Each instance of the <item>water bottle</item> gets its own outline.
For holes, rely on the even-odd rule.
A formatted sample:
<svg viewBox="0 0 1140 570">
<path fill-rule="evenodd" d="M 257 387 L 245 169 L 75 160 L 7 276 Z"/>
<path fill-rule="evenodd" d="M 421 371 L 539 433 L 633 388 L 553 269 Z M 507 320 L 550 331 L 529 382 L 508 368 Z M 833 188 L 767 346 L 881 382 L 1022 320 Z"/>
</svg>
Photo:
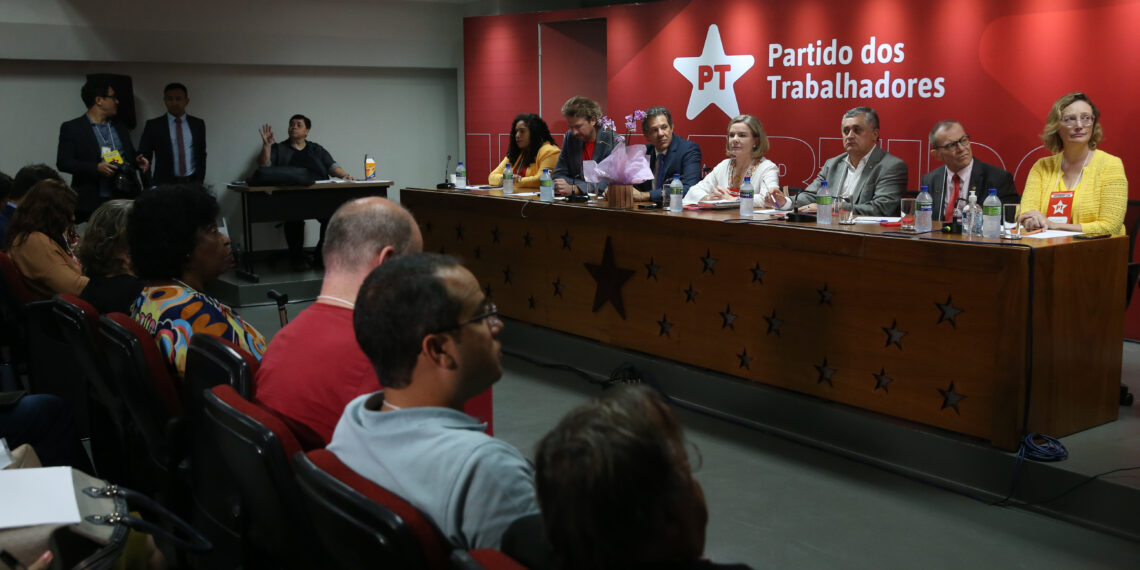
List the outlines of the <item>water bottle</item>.
<svg viewBox="0 0 1140 570">
<path fill-rule="evenodd" d="M 749 218 L 753 217 L 754 211 L 754 190 L 750 180 L 750 176 L 746 176 L 740 188 L 739 216 Z"/>
<path fill-rule="evenodd" d="M 674 174 L 673 179 L 668 188 L 668 201 L 666 203 L 670 212 L 681 212 L 683 208 L 682 205 L 684 190 L 679 174 Z"/>
<path fill-rule="evenodd" d="M 828 187 L 828 183 L 825 179 L 821 184 L 816 196 L 817 210 L 817 224 L 829 225 L 832 224 L 832 196 Z"/>
<path fill-rule="evenodd" d="M 513 194 L 513 172 L 509 162 L 504 166 L 502 184 L 504 194 Z"/>
<path fill-rule="evenodd" d="M 1001 201 L 997 196 L 997 192 L 996 188 L 990 188 L 988 196 L 984 202 L 982 208 L 982 236 L 988 238 L 996 238 L 1000 237 L 1001 222 Z"/>
<path fill-rule="evenodd" d="M 549 168 L 544 168 L 540 180 L 540 200 L 544 202 L 553 202 L 554 196 L 554 187 Z"/>
<path fill-rule="evenodd" d="M 457 188 L 463 188 L 467 186 L 467 170 L 462 161 L 457 163 L 456 172 L 456 184 L 455 182 Z"/>
<path fill-rule="evenodd" d="M 915 228 L 916 232 L 930 232 L 932 228 L 933 202 L 932 196 L 929 192 L 928 186 L 922 185 L 916 199 L 915 207 L 916 211 Z"/>
<path fill-rule="evenodd" d="M 376 180 L 376 165 L 375 161 L 371 155 L 366 154 L 364 158 L 364 166 L 365 180 Z"/>
</svg>

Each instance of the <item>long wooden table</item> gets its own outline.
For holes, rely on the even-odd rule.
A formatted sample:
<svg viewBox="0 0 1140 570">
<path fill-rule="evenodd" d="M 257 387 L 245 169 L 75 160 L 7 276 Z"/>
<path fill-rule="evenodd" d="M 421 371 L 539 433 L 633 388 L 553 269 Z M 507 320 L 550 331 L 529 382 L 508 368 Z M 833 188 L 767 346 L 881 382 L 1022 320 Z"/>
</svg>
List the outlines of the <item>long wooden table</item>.
<svg viewBox="0 0 1140 570">
<path fill-rule="evenodd" d="M 457 255 L 472 270 L 506 316 L 610 344 L 972 436 L 1012 450 L 1027 432 L 1063 436 L 1116 419 L 1121 368 L 1127 238 L 1076 240 L 1071 238 L 1004 240 L 943 234 L 908 235 L 875 225 L 831 226 L 786 223 L 757 216 L 751 223 L 736 223 L 737 212 L 648 212 L 421 189 L 403 189 L 400 198 L 420 222 L 427 250 Z"/>
</svg>

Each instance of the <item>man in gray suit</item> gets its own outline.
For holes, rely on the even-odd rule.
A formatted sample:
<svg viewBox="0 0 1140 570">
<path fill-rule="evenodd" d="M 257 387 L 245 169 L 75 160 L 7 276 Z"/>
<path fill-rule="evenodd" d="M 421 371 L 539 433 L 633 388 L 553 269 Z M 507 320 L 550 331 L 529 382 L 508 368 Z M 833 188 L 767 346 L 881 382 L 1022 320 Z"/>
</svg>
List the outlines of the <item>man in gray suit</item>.
<svg viewBox="0 0 1140 570">
<path fill-rule="evenodd" d="M 846 112 L 841 122 L 845 153 L 827 160 L 811 185 L 795 197 L 794 204 L 808 211 L 814 211 L 816 196 L 822 181 L 827 180 L 832 197 L 847 197 L 852 198 L 854 215 L 881 216 L 896 216 L 899 212 L 900 198 L 908 178 L 908 167 L 902 160 L 888 153 L 877 145 L 879 138 L 879 119 L 875 110 L 861 105 Z M 791 210 L 793 201 L 786 199 L 782 192 L 774 191 L 769 196 L 765 206 Z"/>
<path fill-rule="evenodd" d="M 921 184 L 929 187 L 934 203 L 934 221 L 952 220 L 954 209 L 959 200 L 968 200 L 969 191 L 975 189 L 979 204 L 984 201 L 990 188 L 996 188 L 1002 204 L 1018 202 L 1019 197 L 1011 174 L 1001 168 L 973 159 L 969 138 L 959 121 L 945 120 L 937 123 L 932 129 L 929 136 L 932 155 L 943 162 L 943 166 L 923 175 Z"/>
</svg>

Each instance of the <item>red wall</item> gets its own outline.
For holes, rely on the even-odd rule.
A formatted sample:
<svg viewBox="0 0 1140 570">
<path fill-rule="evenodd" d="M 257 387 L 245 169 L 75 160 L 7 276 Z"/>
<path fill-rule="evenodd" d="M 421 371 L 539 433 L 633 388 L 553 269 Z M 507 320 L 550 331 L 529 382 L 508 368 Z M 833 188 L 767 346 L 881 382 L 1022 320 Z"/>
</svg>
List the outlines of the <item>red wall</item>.
<svg viewBox="0 0 1140 570">
<path fill-rule="evenodd" d="M 1140 20 L 1140 1 L 1083 1 L 1078 8 L 1058 0 L 1015 1 L 963 0 L 921 3 L 898 0 L 780 2 L 771 0 L 677 0 L 668 2 L 465 19 L 465 36 L 467 158 L 471 180 L 481 183 L 503 154 L 511 118 L 519 112 L 538 112 L 538 24 L 600 17 L 606 19 L 606 67 L 566 65 L 565 78 L 604 73 L 608 84 L 606 113 L 616 118 L 658 104 L 672 110 L 678 133 L 701 145 L 706 165 L 713 166 L 723 158 L 723 135 L 730 115 L 712 104 L 690 118 L 685 115 L 695 86 L 674 67 L 676 59 L 701 57 L 711 25 L 715 25 L 727 56 L 752 56 L 753 64 L 730 85 L 740 112 L 755 115 L 763 122 L 773 145 L 768 157 L 781 166 L 781 183 L 796 186 L 810 180 L 824 160 L 842 152 L 838 139 L 841 114 L 860 103 L 878 109 L 884 148 L 908 162 L 911 188 L 916 190 L 921 174 L 941 165 L 930 157 L 926 136 L 935 121 L 952 118 L 963 122 L 974 143 L 975 157 L 1010 169 L 1020 189 L 1033 162 L 1045 154 L 1038 136 L 1053 100 L 1074 89 L 1087 92 L 1101 110 L 1105 139 L 1100 148 L 1123 158 L 1127 173 L 1140 173 L 1140 152 L 1127 138 L 1130 126 L 1140 124 L 1140 62 L 1140 36 L 1133 29 Z M 903 79 L 912 92 L 899 96 L 791 98 L 791 84 L 786 94 L 780 81 L 807 81 L 807 74 L 816 82 L 844 73 L 857 80 Z M 785 66 L 781 57 L 769 65 L 776 44 L 793 50 L 817 43 L 851 48 L 852 61 L 846 64 Z M 862 55 L 872 36 L 889 61 L 864 63 Z M 564 122 L 544 94 L 543 114 L 555 133 Z M 1130 311 L 1125 335 L 1140 339 L 1140 309 Z M 718 73 L 700 91 L 720 91 Z"/>
</svg>

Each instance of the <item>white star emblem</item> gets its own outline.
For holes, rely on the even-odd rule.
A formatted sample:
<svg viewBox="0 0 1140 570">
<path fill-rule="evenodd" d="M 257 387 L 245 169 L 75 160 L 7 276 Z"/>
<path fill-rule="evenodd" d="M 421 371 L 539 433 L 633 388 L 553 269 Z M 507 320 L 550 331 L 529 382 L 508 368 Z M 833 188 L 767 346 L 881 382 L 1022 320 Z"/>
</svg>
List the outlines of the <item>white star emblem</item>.
<svg viewBox="0 0 1140 570">
<path fill-rule="evenodd" d="M 693 119 L 710 105 L 716 105 L 730 118 L 739 115 L 739 109 L 733 86 L 734 82 L 753 66 L 755 61 L 752 55 L 729 56 L 725 53 L 718 28 L 715 24 L 709 27 L 702 53 L 699 57 L 680 57 L 674 59 L 674 68 L 684 76 L 693 86 L 686 114 L 687 119 Z"/>
<path fill-rule="evenodd" d="M 1065 202 L 1059 202 L 1054 205 L 1052 214 L 1064 215 L 1066 206 Z"/>
</svg>

